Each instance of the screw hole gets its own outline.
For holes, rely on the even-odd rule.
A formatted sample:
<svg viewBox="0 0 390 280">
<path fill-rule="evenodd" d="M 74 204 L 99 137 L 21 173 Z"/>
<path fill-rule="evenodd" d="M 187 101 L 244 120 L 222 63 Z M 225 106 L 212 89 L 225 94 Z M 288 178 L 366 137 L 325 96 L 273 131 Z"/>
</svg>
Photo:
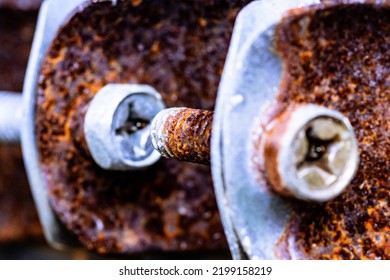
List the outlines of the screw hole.
<svg viewBox="0 0 390 280">
<path fill-rule="evenodd" d="M 133 103 L 129 103 L 128 106 L 128 115 L 123 125 L 122 125 L 115 130 L 115 134 L 118 135 L 130 135 L 137 131 L 142 129 L 146 127 L 150 122 L 150 120 L 144 119 L 137 116 L 133 109 Z"/>
<path fill-rule="evenodd" d="M 331 139 L 327 140 L 323 140 L 317 137 L 313 131 L 313 127 L 309 127 L 306 131 L 306 137 L 308 141 L 309 146 L 308 151 L 304 160 L 304 162 L 312 162 L 320 160 L 327 152 L 330 145 L 338 141 L 339 141 L 339 136 L 337 135 Z"/>
</svg>

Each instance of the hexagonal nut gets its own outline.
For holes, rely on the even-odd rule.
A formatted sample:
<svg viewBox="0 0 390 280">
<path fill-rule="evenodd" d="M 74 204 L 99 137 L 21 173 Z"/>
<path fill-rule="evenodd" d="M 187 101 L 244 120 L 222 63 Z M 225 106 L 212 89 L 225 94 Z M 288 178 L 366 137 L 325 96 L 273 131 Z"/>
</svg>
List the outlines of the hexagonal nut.
<svg viewBox="0 0 390 280">
<path fill-rule="evenodd" d="M 150 137 L 150 122 L 158 112 L 165 108 L 164 104 L 159 93 L 153 88 L 147 85 L 125 84 L 108 84 L 101 89 L 94 97 L 88 107 L 84 122 L 84 133 L 89 150 L 93 158 L 98 165 L 104 169 L 115 170 L 130 170 L 150 166 L 159 160 L 160 154 L 154 150 Z"/>
</svg>

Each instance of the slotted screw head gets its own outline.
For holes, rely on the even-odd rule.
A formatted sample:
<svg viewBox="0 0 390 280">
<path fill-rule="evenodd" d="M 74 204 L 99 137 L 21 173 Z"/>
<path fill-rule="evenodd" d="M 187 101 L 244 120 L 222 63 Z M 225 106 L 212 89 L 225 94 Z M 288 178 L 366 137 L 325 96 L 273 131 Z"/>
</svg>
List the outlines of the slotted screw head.
<svg viewBox="0 0 390 280">
<path fill-rule="evenodd" d="M 156 90 L 147 85 L 113 84 L 108 84 L 99 91 L 92 100 L 87 111 L 84 122 L 84 131 L 89 150 L 96 163 L 102 168 L 112 170 L 126 170 L 146 167 L 152 165 L 160 158 L 160 154 L 154 150 L 150 137 L 150 122 L 158 112 L 165 108 L 160 95 Z"/>
<path fill-rule="evenodd" d="M 358 144 L 352 127 L 348 119 L 338 112 L 324 107 L 313 105 L 300 105 L 289 108 L 282 115 L 273 122 L 267 134 L 267 138 L 264 148 L 265 165 L 268 178 L 275 190 L 283 194 L 293 196 L 302 199 L 322 202 L 332 199 L 341 193 L 353 178 L 358 166 Z"/>
</svg>

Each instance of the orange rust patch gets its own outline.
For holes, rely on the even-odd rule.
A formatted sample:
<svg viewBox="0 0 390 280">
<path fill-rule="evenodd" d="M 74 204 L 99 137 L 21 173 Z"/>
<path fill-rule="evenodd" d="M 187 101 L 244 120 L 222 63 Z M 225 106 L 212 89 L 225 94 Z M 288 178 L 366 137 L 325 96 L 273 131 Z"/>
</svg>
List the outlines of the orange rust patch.
<svg viewBox="0 0 390 280">
<path fill-rule="evenodd" d="M 390 6 L 377 1 L 378 5 L 368 4 L 342 4 L 322 5 L 291 11 L 280 23 L 276 32 L 278 50 L 284 62 L 283 79 L 277 105 L 282 109 L 293 103 L 312 103 L 338 110 L 348 117 L 354 128 L 359 143 L 360 165 L 356 176 L 344 193 L 332 201 L 319 205 L 300 202 L 289 202 L 294 213 L 291 225 L 286 230 L 286 234 L 294 239 L 296 250 L 303 253 L 302 258 L 325 259 L 390 259 L 390 158 L 390 121 L 389 117 L 390 97 Z"/>
</svg>

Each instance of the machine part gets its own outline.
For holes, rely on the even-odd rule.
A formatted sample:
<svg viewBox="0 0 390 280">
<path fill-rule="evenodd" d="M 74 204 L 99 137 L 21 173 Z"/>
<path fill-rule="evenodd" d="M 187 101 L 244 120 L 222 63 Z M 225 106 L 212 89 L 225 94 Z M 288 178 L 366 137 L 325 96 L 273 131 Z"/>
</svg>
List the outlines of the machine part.
<svg viewBox="0 0 390 280">
<path fill-rule="evenodd" d="M 347 118 L 338 112 L 324 107 L 313 105 L 291 105 L 284 113 L 269 124 L 264 138 L 265 144 L 260 147 L 259 153 L 263 153 L 265 167 L 259 171 L 265 170 L 272 189 L 283 195 L 292 196 L 301 199 L 322 202 L 330 200 L 337 196 L 348 186 L 356 172 L 359 160 L 357 143 L 353 129 Z M 151 131 L 153 146 L 165 157 L 179 160 L 206 164 L 210 164 L 210 143 L 213 112 L 204 110 L 184 108 L 172 108 L 161 111 L 153 120 Z"/>
<path fill-rule="evenodd" d="M 42 231 L 23 165 L 23 160 L 21 150 L 19 145 L 0 143 L 0 246 L 7 244 L 43 239 Z M 33 36 L 37 13 L 36 11 L 23 11 L 0 8 L 0 67 L 3 71 L 0 72 L 0 90 L 7 92 L 11 94 L 22 90 L 23 81 L 29 53 Z M 4 111 L 4 99 L 1 98 L 0 105 L 3 109 L 0 110 L 1 115 Z M 11 112 L 6 118 L 14 117 L 14 112 Z M 19 95 L 14 97 L 10 97 L 12 100 L 21 98 Z M 0 121 L 4 121 L 3 116 Z M 10 121 L 14 122 L 14 118 Z M 9 123 L 4 124 L 9 126 Z"/>
<path fill-rule="evenodd" d="M 151 137 L 154 148 L 164 157 L 184 161 L 210 165 L 210 145 L 213 111 L 184 108 L 170 108 L 162 111 L 154 118 L 151 127 Z"/>
<path fill-rule="evenodd" d="M 22 95 L 10 92 L 0 92 L 0 143 L 20 143 L 20 130 L 22 119 Z"/>
<path fill-rule="evenodd" d="M 264 153 L 264 160 L 267 177 L 274 190 L 283 195 L 292 196 L 302 199 L 321 202 L 328 201 L 339 195 L 349 184 L 353 178 L 358 167 L 359 159 L 357 141 L 352 127 L 348 119 L 338 112 L 321 106 L 311 105 L 290 106 L 283 114 L 272 121 L 266 132 L 264 147 L 258 153 Z"/>
<path fill-rule="evenodd" d="M 188 1 L 163 1 L 151 0 L 134 3 L 130 1 L 78 2 L 83 3 L 71 17 L 67 12 L 70 7 L 76 8 L 75 1 L 44 1 L 42 8 L 40 24 L 28 70 L 24 93 L 28 110 L 27 129 L 22 131 L 22 142 L 31 184 L 35 193 L 51 239 L 56 244 L 67 244 L 65 237 L 61 237 L 49 206 L 44 200 L 46 192 L 55 212 L 66 226 L 87 248 L 103 253 L 130 253 L 157 250 L 173 251 L 227 249 L 212 187 L 209 167 L 162 159 L 151 167 L 133 172 L 105 171 L 95 164 L 89 152 L 84 136 L 84 117 L 91 100 L 102 87 L 111 83 L 151 84 L 160 93 L 166 106 L 183 106 L 213 109 L 217 89 L 235 16 L 248 1 L 234 1 L 222 0 L 210 2 Z M 55 36 L 53 32 L 60 25 L 64 24 Z M 69 18 L 68 23 L 63 23 L 64 18 Z"/>
<path fill-rule="evenodd" d="M 389 102 L 389 43 L 390 25 L 388 1 L 334 1 L 307 7 L 301 4 L 314 4 L 318 1 L 259 1 L 248 5 L 237 18 L 219 90 L 213 124 L 213 133 L 211 142 L 213 179 L 220 211 L 228 241 L 234 258 L 269 259 L 390 259 L 389 175 L 390 171 Z M 269 191 L 269 182 L 260 170 L 264 165 L 264 158 L 257 152 L 264 141 L 258 141 L 270 122 L 282 114 L 292 103 L 305 104 L 315 104 L 339 111 L 350 120 L 358 141 L 360 158 L 359 167 L 355 177 L 343 193 L 333 200 L 323 203 L 309 203 L 281 197 Z M 284 13 L 285 16 L 276 28 Z"/>
<path fill-rule="evenodd" d="M 156 163 L 160 158 L 160 154 L 154 150 L 150 138 L 150 123 L 154 116 L 165 107 L 158 92 L 151 87 L 146 85 L 130 85 L 108 84 L 101 89 L 94 97 L 90 103 L 84 121 L 84 132 L 89 151 L 97 164 L 104 169 L 115 170 L 128 170 L 146 167 Z"/>
<path fill-rule="evenodd" d="M 302 11 L 297 10 L 281 22 L 276 33 L 277 47 L 286 68 L 282 77 L 282 84 L 278 98 L 282 107 L 295 100 L 304 103 L 313 101 L 342 112 L 350 121 L 354 128 L 359 145 L 360 163 L 357 173 L 347 190 L 339 198 L 316 209 L 294 205 L 294 211 L 307 211 L 307 215 L 300 215 L 293 223 L 299 227 L 285 231 L 286 235 L 295 236 L 298 248 L 311 258 L 356 259 L 390 259 L 390 210 L 388 198 L 390 194 L 390 128 L 389 99 L 390 95 L 388 78 L 390 74 L 390 41 L 383 41 L 390 33 L 390 7 L 388 1 L 381 1 L 361 3 L 363 1 L 335 2 L 329 6 L 320 6 Z M 306 229 L 310 226 L 316 228 L 322 235 Z M 299 50 L 295 47 L 298 40 L 302 44 Z M 301 76 L 308 77 L 306 81 L 302 81 Z M 304 60 L 309 56 L 313 57 L 308 61 Z M 335 221 L 339 221 L 335 229 Z M 313 244 L 317 244 L 317 248 L 313 248 Z"/>
<path fill-rule="evenodd" d="M 61 249 L 78 244 L 74 241 L 74 237 L 69 234 L 64 228 L 63 224 L 59 222 L 58 218 L 50 206 L 47 188 L 45 184 L 38 158 L 38 153 L 37 144 L 35 136 L 36 131 L 34 115 L 35 115 L 35 102 L 40 65 L 51 42 L 54 38 L 58 29 L 68 17 L 70 13 L 80 5 L 85 0 L 73 0 L 71 1 L 44 1 L 40 9 L 34 37 L 23 87 L 23 121 L 21 130 L 23 158 L 33 196 L 43 230 L 44 235 L 49 244 L 54 248 Z"/>
</svg>

